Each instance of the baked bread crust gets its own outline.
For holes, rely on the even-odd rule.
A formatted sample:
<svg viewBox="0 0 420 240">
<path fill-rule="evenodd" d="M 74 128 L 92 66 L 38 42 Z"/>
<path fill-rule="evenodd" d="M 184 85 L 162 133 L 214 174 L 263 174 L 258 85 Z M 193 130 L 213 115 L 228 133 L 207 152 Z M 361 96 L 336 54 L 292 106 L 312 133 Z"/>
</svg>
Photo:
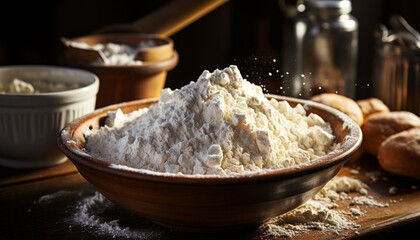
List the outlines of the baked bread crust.
<svg viewBox="0 0 420 240">
<path fill-rule="evenodd" d="M 362 128 L 363 136 L 364 137 L 363 144 L 364 150 L 369 153 L 373 155 L 378 155 L 378 149 L 381 144 L 385 139 L 394 134 L 416 127 L 420 127 L 420 118 L 414 114 L 410 112 L 404 111 L 393 111 L 391 112 L 386 112 L 376 113 L 369 115 L 364 124 Z"/>
<path fill-rule="evenodd" d="M 310 98 L 310 100 L 324 104 L 334 108 L 344 113 L 354 120 L 359 126 L 363 126 L 363 114 L 358 104 L 352 99 L 338 94 L 330 93 L 324 93 L 322 94 L 316 95 Z"/>
<path fill-rule="evenodd" d="M 378 157 L 379 163 L 383 169 L 387 171 L 395 174 L 409 177 L 417 179 L 420 179 L 420 128 L 414 128 L 393 135 L 388 138 L 380 145 L 378 153 Z"/>
<path fill-rule="evenodd" d="M 364 119 L 366 120 L 366 118 L 370 115 L 374 113 L 383 112 L 390 112 L 389 108 L 379 99 L 377 98 L 369 98 L 367 99 L 357 100 L 356 102 L 359 106 L 363 114 Z"/>
</svg>

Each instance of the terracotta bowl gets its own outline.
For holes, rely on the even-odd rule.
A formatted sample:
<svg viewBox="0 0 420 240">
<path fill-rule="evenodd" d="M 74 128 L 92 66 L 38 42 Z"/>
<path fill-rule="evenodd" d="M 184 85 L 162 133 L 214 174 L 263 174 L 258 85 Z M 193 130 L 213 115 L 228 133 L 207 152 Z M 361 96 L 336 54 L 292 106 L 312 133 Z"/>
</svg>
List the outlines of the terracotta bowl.
<svg viewBox="0 0 420 240">
<path fill-rule="evenodd" d="M 310 101 L 271 95 L 266 97 L 288 101 L 292 107 L 301 102 L 309 113 L 316 113 L 331 124 L 334 134 L 341 145 L 338 149 L 320 158 L 298 166 L 277 170 L 272 172 L 230 177 L 202 177 L 191 175 L 166 175 L 155 172 L 141 172 L 137 171 L 111 168 L 109 163 L 94 158 L 84 151 L 85 140 L 84 133 L 87 129 L 96 129 L 103 125 L 108 112 L 120 108 L 125 113 L 152 105 L 158 99 L 150 99 L 134 101 L 99 109 L 72 122 L 63 129 L 58 139 L 61 149 L 76 166 L 83 177 L 90 182 L 106 197 L 118 205 L 132 212 L 145 217 L 158 224 L 179 230 L 209 232 L 230 230 L 258 224 L 270 218 L 284 213 L 299 206 L 308 200 L 314 195 L 332 178 L 336 175 L 343 165 L 358 149 L 362 140 L 362 134 L 358 125 L 346 115 L 330 107 Z"/>
<path fill-rule="evenodd" d="M 68 46 L 65 49 L 64 54 L 61 60 L 63 65 L 85 69 L 96 74 L 100 80 L 100 86 L 97 98 L 96 107 L 98 108 L 107 106 L 113 104 L 140 99 L 160 97 L 161 91 L 164 87 L 166 80 L 167 72 L 173 69 L 178 64 L 178 54 L 174 49 L 174 44 L 172 39 L 154 34 L 124 34 L 116 33 L 112 34 L 95 34 L 77 37 L 69 40 L 79 42 L 92 46 L 99 44 L 113 43 L 118 44 L 127 44 L 136 48 L 140 42 L 153 41 L 155 46 L 142 49 L 137 54 L 135 59 L 144 62 L 140 65 L 106 65 L 102 60 L 99 53 L 94 50 L 84 49 Z"/>
</svg>

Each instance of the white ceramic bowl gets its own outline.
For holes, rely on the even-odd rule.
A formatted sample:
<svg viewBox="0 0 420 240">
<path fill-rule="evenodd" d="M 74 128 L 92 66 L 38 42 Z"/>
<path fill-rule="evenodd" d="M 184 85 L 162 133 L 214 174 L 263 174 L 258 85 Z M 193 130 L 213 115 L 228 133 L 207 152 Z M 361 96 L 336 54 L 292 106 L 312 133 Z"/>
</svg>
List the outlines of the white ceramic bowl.
<svg viewBox="0 0 420 240">
<path fill-rule="evenodd" d="M 38 168 L 52 166 L 65 162 L 67 159 L 60 150 L 57 143 L 57 137 L 61 129 L 69 122 L 94 110 L 99 84 L 98 78 L 95 74 L 82 70 L 56 66 L 22 65 L 20 66 L 8 66 L 0 67 L 0 81 L 4 83 L 16 78 L 31 83 L 41 80 L 56 84 L 78 85 L 76 89 L 52 92 L 24 94 L 0 93 L 0 165 L 16 168 Z"/>
</svg>

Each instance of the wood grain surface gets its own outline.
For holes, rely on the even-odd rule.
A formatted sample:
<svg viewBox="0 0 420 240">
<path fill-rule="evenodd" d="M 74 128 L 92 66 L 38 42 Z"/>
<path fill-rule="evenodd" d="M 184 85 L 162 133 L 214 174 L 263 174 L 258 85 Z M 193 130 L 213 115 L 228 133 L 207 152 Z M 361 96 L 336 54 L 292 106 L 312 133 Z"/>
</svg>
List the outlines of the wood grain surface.
<svg viewBox="0 0 420 240">
<path fill-rule="evenodd" d="M 30 171 L 26 170 L 18 174 L 19 170 L 1 169 L 0 185 L 0 239 L 128 239 L 125 237 L 114 237 L 108 234 L 101 234 L 98 229 L 90 227 L 84 227 L 71 221 L 80 201 L 95 194 L 96 189 L 89 183 L 68 163 L 48 169 Z M 420 181 L 393 175 L 382 170 L 378 164 L 376 158 L 360 152 L 353 159 L 349 160 L 338 175 L 356 178 L 361 180 L 369 186 L 369 195 L 373 196 L 378 202 L 389 203 L 389 207 L 381 208 L 370 206 L 358 206 L 365 214 L 357 217 L 351 216 L 350 219 L 361 226 L 356 229 L 352 229 L 342 232 L 338 235 L 329 231 L 321 231 L 311 230 L 303 233 L 293 239 L 394 239 L 400 236 L 407 236 L 417 231 L 417 227 L 420 222 Z M 251 239 L 255 240 L 264 239 L 284 239 L 270 236 L 260 236 L 254 227 L 237 231 L 211 234 L 201 233 L 184 233 L 166 229 L 112 204 L 103 208 L 102 220 L 108 222 L 119 219 L 120 226 L 127 227 L 142 234 L 138 239 Z M 345 208 L 349 203 L 347 199 L 338 202 L 339 208 Z M 12 172 L 18 176 L 10 181 Z M 49 199 L 52 194 L 56 196 Z M 390 192 L 391 188 L 395 190 Z"/>
<path fill-rule="evenodd" d="M 52 167 L 47 168 L 31 169 L 15 169 L 4 167 L 0 167 L 0 187 L 17 184 L 49 178 L 61 176 L 74 173 L 77 173 L 77 169 L 72 163 L 72 162 L 68 160 L 62 164 Z"/>
</svg>

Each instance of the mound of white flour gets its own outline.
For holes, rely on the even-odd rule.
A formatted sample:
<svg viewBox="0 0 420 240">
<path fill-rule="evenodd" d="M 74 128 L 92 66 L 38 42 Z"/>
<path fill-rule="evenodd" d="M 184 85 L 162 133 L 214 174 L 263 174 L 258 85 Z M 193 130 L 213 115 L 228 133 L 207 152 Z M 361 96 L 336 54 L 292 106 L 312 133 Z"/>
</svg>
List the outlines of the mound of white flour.
<svg viewBox="0 0 420 240">
<path fill-rule="evenodd" d="M 243 79 L 237 67 L 231 66 L 221 71 L 217 69 L 212 73 L 206 70 L 201 75 L 198 80 L 176 90 L 164 89 L 159 101 L 147 109 L 141 109 L 125 115 L 120 111 L 110 113 L 106 125 L 97 130 L 84 132 L 87 140 L 85 147 L 88 153 L 95 157 L 115 164 L 161 172 L 189 174 L 222 175 L 239 173 L 240 174 L 289 167 L 310 161 L 326 154 L 334 148 L 334 138 L 330 125 L 317 115 L 313 114 L 306 115 L 304 107 L 298 104 L 294 109 L 285 101 L 268 100 L 260 87 Z"/>
</svg>

